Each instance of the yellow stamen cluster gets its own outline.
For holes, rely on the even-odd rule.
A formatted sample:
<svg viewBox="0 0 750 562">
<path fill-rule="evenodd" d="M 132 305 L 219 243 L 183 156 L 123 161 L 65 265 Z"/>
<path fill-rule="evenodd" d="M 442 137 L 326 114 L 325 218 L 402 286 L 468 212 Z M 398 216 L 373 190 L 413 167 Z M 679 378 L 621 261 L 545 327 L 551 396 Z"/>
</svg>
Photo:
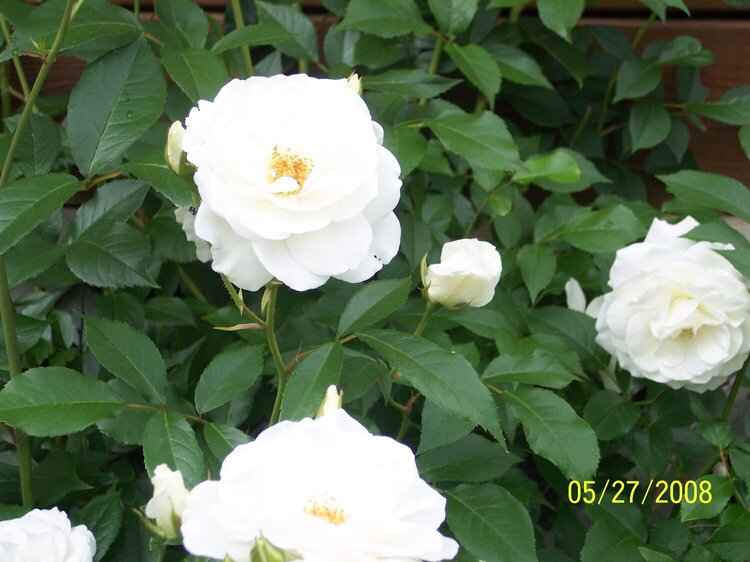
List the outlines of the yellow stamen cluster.
<svg viewBox="0 0 750 562">
<path fill-rule="evenodd" d="M 313 168 L 313 164 L 311 159 L 294 154 L 287 150 L 281 153 L 276 145 L 273 149 L 270 165 L 271 175 L 272 182 L 281 177 L 289 177 L 295 180 L 298 185 L 298 189 L 290 194 L 296 194 L 301 191 Z"/>
<path fill-rule="evenodd" d="M 338 507 L 332 499 L 328 498 L 322 500 L 310 499 L 304 509 L 307 514 L 323 519 L 334 525 L 343 525 L 348 519 L 348 514 L 342 509 Z"/>
</svg>

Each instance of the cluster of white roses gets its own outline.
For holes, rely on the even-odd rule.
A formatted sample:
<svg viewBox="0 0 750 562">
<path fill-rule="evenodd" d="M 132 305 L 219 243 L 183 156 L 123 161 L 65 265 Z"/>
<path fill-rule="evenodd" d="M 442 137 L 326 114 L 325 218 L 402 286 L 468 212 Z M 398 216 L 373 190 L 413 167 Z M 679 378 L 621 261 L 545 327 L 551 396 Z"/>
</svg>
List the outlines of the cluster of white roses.
<svg viewBox="0 0 750 562">
<path fill-rule="evenodd" d="M 732 250 L 731 245 L 689 240 L 683 237 L 699 224 L 691 216 L 674 225 L 661 220 L 654 220 L 643 242 L 633 244 L 618 251 L 610 272 L 609 283 L 612 291 L 596 298 L 587 307 L 585 297 L 578 281 L 570 280 L 566 286 L 568 306 L 596 318 L 597 342 L 634 376 L 666 384 L 673 388 L 684 388 L 699 392 L 716 389 L 741 367 L 750 353 L 750 294 L 747 281 L 717 250 Z"/>
<path fill-rule="evenodd" d="M 255 441 L 237 447 L 223 462 L 219 480 L 203 482 L 190 491 L 185 488 L 181 474 L 162 465 L 156 468 L 153 479 L 154 495 L 146 507 L 146 515 L 154 519 L 164 537 L 176 537 L 180 529 L 185 548 L 193 554 L 219 560 L 228 558 L 234 562 L 249 562 L 260 548 L 272 560 L 298 560 L 306 562 L 399 562 L 436 561 L 454 558 L 459 548 L 456 542 L 441 535 L 437 529 L 445 519 L 445 499 L 418 476 L 414 455 L 409 448 L 388 437 L 373 435 L 339 407 L 340 397 L 332 386 L 317 419 L 278 423 L 261 433 Z"/>
</svg>

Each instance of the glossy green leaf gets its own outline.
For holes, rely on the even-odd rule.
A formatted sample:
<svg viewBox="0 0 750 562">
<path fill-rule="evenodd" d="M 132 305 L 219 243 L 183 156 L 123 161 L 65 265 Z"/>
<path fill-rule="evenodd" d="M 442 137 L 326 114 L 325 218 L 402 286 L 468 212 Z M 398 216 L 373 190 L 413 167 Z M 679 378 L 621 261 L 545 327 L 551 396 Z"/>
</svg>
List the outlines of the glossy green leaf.
<svg viewBox="0 0 750 562">
<path fill-rule="evenodd" d="M 632 107 L 629 118 L 629 129 L 633 152 L 645 148 L 651 148 L 663 142 L 669 134 L 672 122 L 669 114 L 661 103 L 650 101 L 639 100 Z"/>
<path fill-rule="evenodd" d="M 77 192 L 81 185 L 80 181 L 70 175 L 62 174 L 48 174 L 22 179 L 1 187 L 0 192 L 0 254 L 4 253 L 11 248 L 30 232 L 53 212 L 63 206 L 65 202 Z"/>
<path fill-rule="evenodd" d="M 219 89 L 229 81 L 226 70 L 222 62 L 207 50 L 195 47 L 180 51 L 164 45 L 161 50 L 162 62 L 170 76 L 191 101 L 206 100 L 212 101 Z"/>
<path fill-rule="evenodd" d="M 215 356 L 202 373 L 195 390 L 195 404 L 197 411 L 201 414 L 210 411 L 223 405 L 251 387 L 261 374 L 263 366 L 263 346 L 244 346 L 223 352 Z"/>
<path fill-rule="evenodd" d="M 524 168 L 516 173 L 513 178 L 513 182 L 525 185 L 531 183 L 535 183 L 539 180 L 544 179 L 563 184 L 573 184 L 581 180 L 581 171 L 577 161 L 572 152 L 562 149 L 557 149 L 547 154 L 534 156 L 523 162 Z"/>
<path fill-rule="evenodd" d="M 83 175 L 90 176 L 116 166 L 123 153 L 148 130 L 159 117 L 164 109 L 166 93 L 166 85 L 158 60 L 144 39 L 138 39 L 129 45 L 110 53 L 96 61 L 87 68 L 72 91 L 68 111 L 68 136 L 76 164 Z"/>
<path fill-rule="evenodd" d="M 692 503 L 688 503 L 688 499 L 693 500 L 692 493 L 689 496 L 683 492 L 683 499 L 680 506 L 680 518 L 683 522 L 701 519 L 709 519 L 717 516 L 722 512 L 732 494 L 733 489 L 731 481 L 724 477 L 718 475 L 710 474 L 696 480 L 697 491 L 695 499 Z M 709 494 L 701 495 L 702 488 L 709 488 Z"/>
<path fill-rule="evenodd" d="M 370 282 L 354 294 L 347 303 L 341 315 L 337 332 L 338 337 L 364 329 L 387 317 L 398 309 L 406 300 L 411 289 L 411 278 L 393 280 L 379 280 Z"/>
<path fill-rule="evenodd" d="M 544 389 L 520 387 L 516 390 L 503 392 L 499 398 L 511 406 L 521 421 L 529 445 L 535 453 L 547 459 L 557 466 L 567 478 L 582 480 L 590 479 L 595 473 L 600 459 L 596 435 L 588 423 L 579 417 L 567 402 L 552 392 Z"/>
<path fill-rule="evenodd" d="M 223 461 L 229 453 L 233 451 L 238 446 L 251 440 L 248 435 L 233 426 L 224 424 L 212 423 L 208 423 L 203 426 L 203 436 L 210 450 L 218 460 Z"/>
<path fill-rule="evenodd" d="M 424 69 L 394 69 L 375 75 L 368 75 L 363 77 L 362 82 L 364 90 L 372 90 L 427 99 L 440 95 L 460 82 L 459 81 L 427 73 Z"/>
<path fill-rule="evenodd" d="M 496 406 L 489 392 L 469 363 L 461 355 L 453 354 L 422 338 L 387 330 L 370 330 L 359 334 L 360 339 L 385 357 L 392 367 L 428 399 L 440 407 L 463 419 L 486 428 L 499 442 L 504 443 Z"/>
<path fill-rule="evenodd" d="M 689 170 L 684 170 L 670 175 L 657 176 L 659 180 L 666 184 L 668 192 L 672 193 L 683 201 L 710 208 L 718 209 L 750 222 L 750 191 L 743 185 L 734 179 L 716 174 Z"/>
<path fill-rule="evenodd" d="M 168 167 L 165 161 L 163 148 L 157 148 L 134 159 L 123 166 L 123 171 L 131 174 L 148 183 L 168 199 L 176 206 L 189 205 L 193 203 L 193 194 L 198 192 L 194 185 L 176 174 Z"/>
<path fill-rule="evenodd" d="M 0 392 L 0 420 L 19 428 L 33 436 L 51 436 L 71 434 L 82 430 L 103 418 L 112 417 L 122 410 L 123 404 L 118 395 L 105 383 L 86 377 L 71 369 L 60 367 L 40 367 L 26 371 L 23 375 L 12 380 Z"/>
<path fill-rule="evenodd" d="M 276 43 L 275 47 L 284 53 L 299 59 L 318 60 L 318 45 L 317 34 L 311 20 L 299 10 L 294 7 L 256 0 L 256 4 L 261 25 L 274 25 L 280 27 L 292 35 L 289 39 Z"/>
<path fill-rule="evenodd" d="M 90 229 L 100 224 L 127 220 L 140 206 L 148 191 L 148 187 L 141 181 L 130 179 L 126 180 L 118 180 L 99 186 L 93 198 L 80 206 L 77 210 L 69 231 L 69 237 L 72 242 Z"/>
<path fill-rule="evenodd" d="M 537 562 L 533 525 L 527 510 L 516 498 L 504 489 L 493 484 L 463 485 L 443 492 L 448 498 L 447 515 L 448 524 L 461 545 L 486 562 L 504 562 L 510 560 L 517 562 Z"/>
<path fill-rule="evenodd" d="M 604 389 L 599 391 L 589 399 L 584 410 L 584 418 L 592 427 L 600 440 L 609 440 L 625 434 L 631 430 L 636 423 L 640 413 L 638 407 L 613 391 Z"/>
<path fill-rule="evenodd" d="M 251 46 L 272 45 L 290 38 L 294 35 L 291 31 L 285 29 L 275 24 L 268 23 L 264 24 L 254 24 L 248 25 L 240 29 L 236 29 L 228 33 L 217 41 L 211 48 L 212 53 L 217 54 L 242 46 Z"/>
<path fill-rule="evenodd" d="M 443 482 L 447 481 L 464 482 L 488 482 L 498 479 L 512 466 L 519 462 L 521 458 L 507 452 L 497 443 L 475 434 L 470 434 L 455 442 L 423 452 L 418 456 L 417 463 L 420 475 L 429 482 Z"/>
<path fill-rule="evenodd" d="M 525 284 L 528 289 L 532 302 L 536 301 L 537 296 L 548 286 L 555 274 L 557 261 L 554 252 L 548 247 L 535 244 L 529 244 L 522 247 L 518 252 L 516 262 Z"/>
<path fill-rule="evenodd" d="M 166 464 L 171 470 L 179 470 L 182 474 L 186 486 L 190 489 L 206 479 L 203 455 L 192 428 L 179 413 L 172 412 L 156 412 L 147 423 L 144 433 L 143 446 L 144 463 L 149 474 L 153 474 L 156 467 L 161 464 Z"/>
<path fill-rule="evenodd" d="M 449 36 L 454 36 L 460 34 L 468 28 L 478 9 L 479 0 L 428 0 L 428 4 L 429 8 L 436 20 L 441 31 Z"/>
<path fill-rule="evenodd" d="M 32 113 L 19 140 L 15 155 L 14 160 L 22 174 L 29 176 L 48 173 L 60 151 L 62 139 L 59 125 L 45 115 Z"/>
<path fill-rule="evenodd" d="M 384 38 L 390 38 L 408 34 L 423 35 L 430 32 L 430 28 L 422 18 L 418 6 L 414 0 L 351 0 L 346 10 L 345 16 L 340 25 L 340 29 L 355 29 Z"/>
<path fill-rule="evenodd" d="M 569 368 L 548 351 L 537 349 L 529 356 L 505 353 L 493 359 L 486 368 L 482 377 L 485 382 L 493 384 L 508 382 L 516 382 L 530 384 L 552 388 L 563 388 L 578 378 Z"/>
<path fill-rule="evenodd" d="M 536 86 L 549 89 L 553 88 L 551 84 L 534 58 L 519 48 L 502 43 L 494 43 L 486 46 L 487 50 L 491 53 L 501 71 L 502 77 L 507 80 L 520 84 L 532 86 Z"/>
<path fill-rule="evenodd" d="M 539 16 L 544 25 L 566 40 L 571 41 L 571 31 L 583 13 L 585 2 L 584 0 L 538 0 L 537 4 L 539 12 Z"/>
<path fill-rule="evenodd" d="M 84 525 L 94 536 L 96 540 L 96 553 L 93 560 L 97 562 L 103 558 L 116 538 L 122 524 L 124 507 L 119 493 L 111 490 L 106 493 L 95 497 L 90 501 L 78 512 L 71 516 L 73 525 Z"/>
<path fill-rule="evenodd" d="M 166 368 L 158 350 L 152 341 L 144 334 L 123 323 L 96 317 L 86 317 L 86 339 L 94 355 L 101 365 L 115 376 L 140 393 L 153 404 L 165 403 Z"/>
<path fill-rule="evenodd" d="M 650 93 L 660 84 L 662 76 L 661 69 L 651 62 L 638 59 L 631 59 L 624 62 L 618 75 L 614 101 L 616 102 L 627 99 L 634 99 L 643 97 Z"/>
<path fill-rule="evenodd" d="M 281 418 L 295 421 L 308 417 L 313 417 L 324 400 L 327 388 L 331 385 L 338 385 L 343 365 L 343 351 L 341 345 L 337 343 L 326 343 L 307 356 L 299 363 L 291 374 L 281 405 Z"/>
<path fill-rule="evenodd" d="M 178 36 L 184 47 L 203 47 L 206 41 L 208 33 L 208 23 L 202 9 L 193 0 L 155 0 L 154 7 L 159 20 Z"/>
<path fill-rule="evenodd" d="M 614 251 L 623 247 L 641 237 L 645 230 L 636 215 L 627 207 L 623 205 L 616 205 L 596 211 L 589 211 L 577 214 L 560 230 L 560 236 L 575 247 L 593 253 Z"/>
<path fill-rule="evenodd" d="M 445 51 L 461 72 L 485 97 L 491 108 L 500 89 L 502 76 L 500 70 L 493 57 L 486 49 L 478 45 L 471 45 L 462 46 L 452 43 L 445 47 Z"/>
</svg>

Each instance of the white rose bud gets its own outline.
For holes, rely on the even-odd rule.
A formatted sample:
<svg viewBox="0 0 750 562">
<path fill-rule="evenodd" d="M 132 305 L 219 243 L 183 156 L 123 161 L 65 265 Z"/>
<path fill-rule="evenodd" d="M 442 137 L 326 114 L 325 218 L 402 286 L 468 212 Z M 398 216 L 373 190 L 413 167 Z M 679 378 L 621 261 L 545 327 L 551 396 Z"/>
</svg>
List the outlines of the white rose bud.
<svg viewBox="0 0 750 562">
<path fill-rule="evenodd" d="M 350 88 L 359 95 L 362 96 L 363 92 L 363 88 L 361 80 L 359 76 L 356 72 L 353 72 L 347 80 L 347 82 Z"/>
<path fill-rule="evenodd" d="M 151 481 L 154 488 L 153 496 L 146 506 L 145 511 L 146 516 L 155 520 L 160 531 L 168 538 L 178 537 L 181 518 L 189 491 L 186 488 L 180 471 L 172 471 L 165 463 L 156 467 Z"/>
<path fill-rule="evenodd" d="M 616 357 L 621 366 L 634 376 L 666 384 L 673 388 L 685 388 L 699 392 L 716 389 L 740 368 L 750 353 L 750 295 L 747 282 L 728 260 L 715 251 L 732 249 L 731 245 L 693 241 L 682 237 L 699 224 L 689 217 L 674 225 L 655 219 L 644 241 L 619 250 L 611 269 L 609 283 L 613 291 L 604 295 L 597 317 L 597 342 Z"/>
<path fill-rule="evenodd" d="M 440 263 L 430 265 L 427 269 L 424 281 L 426 288 L 426 299 L 450 308 L 462 306 L 483 307 L 491 301 L 500 278 L 502 269 L 502 263 L 500 255 L 492 244 L 474 239 L 464 239 L 446 243 L 442 249 Z"/>
<path fill-rule="evenodd" d="M 96 542 L 92 533 L 83 525 L 72 527 L 67 515 L 56 508 L 49 510 L 34 510 L 19 518 L 0 522 L 0 561 L 8 562 L 92 562 L 96 549 Z"/>
<path fill-rule="evenodd" d="M 328 415 L 334 412 L 342 407 L 343 397 L 343 393 L 340 392 L 335 385 L 330 385 L 327 390 L 326 395 L 318 410 L 317 417 Z"/>
<path fill-rule="evenodd" d="M 181 226 L 186 236 L 187 240 L 194 243 L 196 248 L 196 256 L 200 261 L 205 263 L 211 260 L 211 254 L 210 245 L 204 240 L 197 236 L 195 229 L 195 209 L 189 206 L 182 206 L 175 209 L 175 217 L 177 221 Z"/>
<path fill-rule="evenodd" d="M 182 175 L 185 167 L 185 154 L 182 149 L 182 142 L 185 130 L 179 121 L 175 121 L 171 126 L 168 132 L 168 137 L 165 149 L 165 159 L 170 168 L 176 173 Z"/>
</svg>

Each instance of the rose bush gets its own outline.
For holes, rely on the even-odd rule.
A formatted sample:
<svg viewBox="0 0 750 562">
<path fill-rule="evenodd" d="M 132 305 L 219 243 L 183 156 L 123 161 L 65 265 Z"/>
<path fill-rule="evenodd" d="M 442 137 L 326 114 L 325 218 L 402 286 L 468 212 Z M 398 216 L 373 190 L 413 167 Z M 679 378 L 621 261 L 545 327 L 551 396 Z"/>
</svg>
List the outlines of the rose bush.
<svg viewBox="0 0 750 562">
<path fill-rule="evenodd" d="M 745 562 L 750 551 L 748 409 L 750 193 L 738 180 L 698 169 L 690 140 L 697 126 L 737 135 L 745 153 L 750 135 L 750 95 L 746 88 L 706 90 L 700 79 L 715 57 L 695 37 L 654 35 L 651 25 L 688 9 L 680 1 L 647 0 L 631 6 L 639 32 L 577 20 L 589 2 L 575 0 L 324 0 L 317 2 L 238 0 L 222 12 L 185 0 L 162 0 L 130 6 L 98 0 L 50 0 L 40 3 L 2 2 L 0 178 L 0 435 L 0 560 L 140 562 L 272 561 L 335 562 L 657 560 Z M 48 89 L 60 75 L 76 79 L 71 90 Z"/>
</svg>

